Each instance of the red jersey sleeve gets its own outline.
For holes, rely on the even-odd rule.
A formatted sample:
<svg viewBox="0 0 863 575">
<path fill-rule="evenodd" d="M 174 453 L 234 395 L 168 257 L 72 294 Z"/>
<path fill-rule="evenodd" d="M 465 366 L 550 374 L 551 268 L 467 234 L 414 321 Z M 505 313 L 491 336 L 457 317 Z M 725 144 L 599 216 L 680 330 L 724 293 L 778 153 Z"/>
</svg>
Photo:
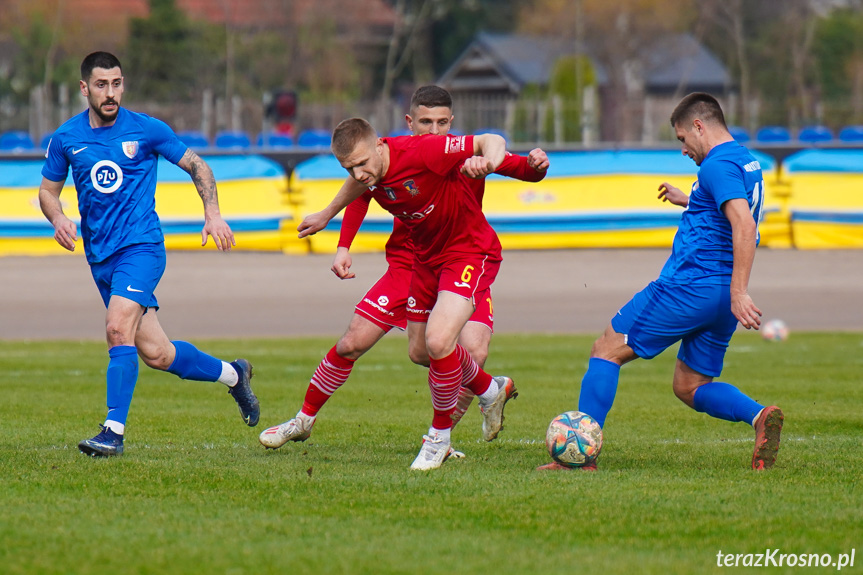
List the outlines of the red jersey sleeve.
<svg viewBox="0 0 863 575">
<path fill-rule="evenodd" d="M 495 172 L 500 175 L 524 181 L 533 182 L 540 182 L 545 176 L 548 171 L 539 172 L 529 166 L 526 157 L 507 152 L 503 161 Z"/>
<path fill-rule="evenodd" d="M 342 221 L 340 231 L 340 235 L 338 243 L 338 247 L 344 247 L 350 249 L 352 243 L 360 228 L 366 214 L 367 214 L 372 196 L 370 191 L 366 191 L 346 207 Z"/>
<path fill-rule="evenodd" d="M 474 155 L 473 135 L 461 136 L 443 136 L 427 135 L 420 137 L 418 141 L 422 159 L 428 169 L 440 175 L 445 175 L 464 162 L 464 160 Z"/>
</svg>

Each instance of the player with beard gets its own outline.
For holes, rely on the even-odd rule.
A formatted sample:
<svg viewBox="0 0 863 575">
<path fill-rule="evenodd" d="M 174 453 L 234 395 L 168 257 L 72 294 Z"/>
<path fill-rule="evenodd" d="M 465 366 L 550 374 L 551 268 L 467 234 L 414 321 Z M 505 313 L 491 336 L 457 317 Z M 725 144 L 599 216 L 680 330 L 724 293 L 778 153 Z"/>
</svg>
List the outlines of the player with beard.
<svg viewBox="0 0 863 575">
<path fill-rule="evenodd" d="M 93 456 L 121 456 L 124 448 L 125 426 L 138 374 L 138 356 L 150 367 L 172 373 L 183 379 L 226 384 L 246 424 L 255 427 L 259 418 L 259 403 L 250 386 L 252 366 L 245 358 L 229 363 L 204 353 L 188 342 L 169 340 L 157 318 L 158 303 L 154 293 L 167 264 L 164 239 L 155 207 L 156 169 L 160 154 L 189 174 L 203 202 L 205 222 L 202 232 L 202 247 L 211 235 L 218 249 L 225 252 L 235 245 L 233 232 L 220 213 L 215 179 L 209 165 L 183 144 L 164 122 L 120 107 L 125 84 L 119 59 L 108 52 L 96 52 L 86 56 L 81 65 L 80 93 L 88 100 L 88 108 L 59 127 L 49 143 L 39 194 L 40 207 L 55 229 L 54 238 L 64 249 L 75 251 L 78 226 L 64 214 L 60 197 L 70 166 L 77 193 L 85 255 L 107 311 L 105 320 L 109 359 L 107 371 L 107 416 L 99 434 L 78 444 L 81 452 Z"/>
</svg>

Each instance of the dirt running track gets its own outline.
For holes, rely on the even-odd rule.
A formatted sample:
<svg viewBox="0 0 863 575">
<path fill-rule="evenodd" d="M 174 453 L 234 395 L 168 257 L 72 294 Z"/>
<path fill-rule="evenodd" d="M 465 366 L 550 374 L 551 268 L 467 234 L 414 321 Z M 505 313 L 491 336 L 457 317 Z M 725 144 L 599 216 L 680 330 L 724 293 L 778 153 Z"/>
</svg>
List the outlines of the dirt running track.
<svg viewBox="0 0 863 575">
<path fill-rule="evenodd" d="M 212 338 L 322 335 L 337 336 L 345 330 L 356 302 L 385 269 L 383 254 L 359 254 L 352 259 L 357 278 L 341 282 L 329 270 L 332 257 L 233 252 L 227 255 L 204 249 L 199 252 L 169 252 L 167 270 L 158 289 L 161 322 L 171 338 Z M 658 274 L 669 250 L 568 250 L 507 252 L 493 292 L 497 332 L 601 333 L 616 310 Z M 781 317 L 794 330 L 863 330 L 863 251 L 775 251 L 759 249 L 749 291 L 766 318 Z M 104 339 L 104 308 L 82 256 L 2 257 L 0 261 L 0 339 Z"/>
</svg>

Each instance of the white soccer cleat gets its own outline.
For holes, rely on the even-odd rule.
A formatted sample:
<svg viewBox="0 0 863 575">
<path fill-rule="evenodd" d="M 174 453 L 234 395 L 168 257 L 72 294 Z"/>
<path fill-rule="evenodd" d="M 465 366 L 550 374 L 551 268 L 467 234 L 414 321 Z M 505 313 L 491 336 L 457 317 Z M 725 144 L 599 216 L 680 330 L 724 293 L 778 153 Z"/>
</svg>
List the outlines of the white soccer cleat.
<svg viewBox="0 0 863 575">
<path fill-rule="evenodd" d="M 511 378 L 504 376 L 498 376 L 493 378 L 498 386 L 498 393 L 494 400 L 488 405 L 484 405 L 480 404 L 480 408 L 483 418 L 482 427 L 484 441 L 492 441 L 497 437 L 503 426 L 504 417 L 503 413 L 505 405 L 510 398 L 518 396 Z"/>
<path fill-rule="evenodd" d="M 422 447 L 418 455 L 409 468 L 415 470 L 430 470 L 439 468 L 450 455 L 451 445 L 451 441 L 443 438 L 438 435 L 432 436 L 424 435 Z"/>
<path fill-rule="evenodd" d="M 271 449 L 276 449 L 282 446 L 289 441 L 304 441 L 309 438 L 315 419 L 300 412 L 296 417 L 278 426 L 268 428 L 259 435 L 259 442 L 265 447 Z"/>
</svg>

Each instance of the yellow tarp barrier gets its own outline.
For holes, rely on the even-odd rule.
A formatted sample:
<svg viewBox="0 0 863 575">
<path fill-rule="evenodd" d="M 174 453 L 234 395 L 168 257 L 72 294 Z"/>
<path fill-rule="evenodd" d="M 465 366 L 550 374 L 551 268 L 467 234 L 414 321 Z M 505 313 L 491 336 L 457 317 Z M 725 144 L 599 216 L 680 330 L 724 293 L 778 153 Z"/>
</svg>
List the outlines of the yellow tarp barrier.
<svg viewBox="0 0 863 575">
<path fill-rule="evenodd" d="M 259 156 L 215 156 L 206 158 L 216 176 L 221 213 L 234 232 L 238 250 L 281 251 L 292 253 L 307 253 L 308 243 L 296 238 L 293 208 L 288 202 L 287 179 L 284 170 L 276 163 Z M 42 162 L 36 159 L 0 162 L 0 255 L 47 255 L 70 254 L 53 240 L 53 228 L 44 218 L 38 205 L 38 188 L 41 178 Z M 187 173 L 160 159 L 156 195 L 156 209 L 160 217 L 167 250 L 201 249 L 201 230 L 203 226 L 203 208 L 201 200 Z M 76 222 L 80 222 L 74 185 L 70 177 L 61 195 L 65 213 Z M 76 254 L 84 253 L 81 245 Z M 210 238 L 208 244 L 211 249 L 213 244 Z"/>
<path fill-rule="evenodd" d="M 807 150 L 788 157 L 783 165 L 782 175 L 792 191 L 789 201 L 791 229 L 794 246 L 801 249 L 854 249 L 863 248 L 863 150 Z"/>
<path fill-rule="evenodd" d="M 657 200 L 658 186 L 665 181 L 688 192 L 696 177 L 697 166 L 677 151 L 639 151 L 635 152 L 607 152 L 549 153 L 551 168 L 545 179 L 534 184 L 493 175 L 487 179 L 483 207 L 487 219 L 496 230 L 505 249 L 592 248 L 601 247 L 666 247 L 671 246 L 682 208 Z M 321 156 L 299 165 L 292 175 L 291 192 L 298 206 L 297 220 L 324 208 L 333 199 L 347 175 L 332 156 Z M 789 247 L 790 239 L 786 203 L 787 188 L 778 184 L 774 160 L 763 154 L 757 154 L 764 170 L 766 188 L 765 205 L 766 220 L 762 226 L 762 245 Z M 353 251 L 381 251 L 392 228 L 392 217 L 372 201 L 368 215 L 352 247 Z M 337 245 L 341 214 L 323 231 L 309 239 L 313 252 L 332 253 Z"/>
</svg>

